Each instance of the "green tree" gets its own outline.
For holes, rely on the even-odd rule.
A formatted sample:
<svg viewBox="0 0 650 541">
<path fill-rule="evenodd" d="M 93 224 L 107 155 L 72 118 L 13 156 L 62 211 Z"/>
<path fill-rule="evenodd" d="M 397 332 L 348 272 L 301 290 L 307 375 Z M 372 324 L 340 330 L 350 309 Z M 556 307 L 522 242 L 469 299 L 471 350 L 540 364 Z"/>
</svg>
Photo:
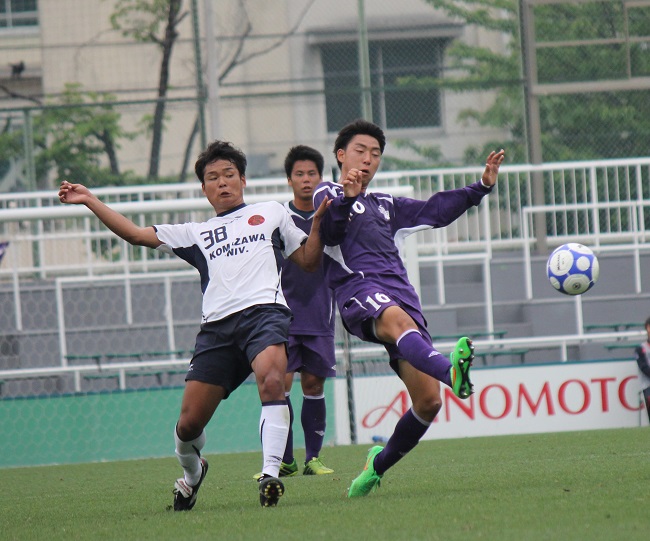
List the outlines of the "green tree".
<svg viewBox="0 0 650 541">
<path fill-rule="evenodd" d="M 470 0 L 460 3 L 450 0 L 424 0 L 429 4 L 466 23 L 502 33 L 507 39 L 507 53 L 501 54 L 455 41 L 448 50 L 451 68 L 462 75 L 436 80 L 441 87 L 456 91 L 480 89 L 496 91 L 496 98 L 491 106 L 483 112 L 470 107 L 461 112 L 459 120 L 473 119 L 481 125 L 508 129 L 510 141 L 491 141 L 482 149 L 468 148 L 465 153 L 470 161 L 496 147 L 506 147 L 511 161 L 526 160 L 525 127 L 518 4 L 516 0 Z M 602 158 L 647 155 L 647 138 L 650 134 L 650 93 L 646 91 L 604 92 L 556 95 L 540 98 L 540 117 L 544 161 Z M 564 4 L 541 5 L 534 8 L 536 41 L 547 43 L 583 39 L 618 39 L 626 33 L 623 2 L 568 2 Z M 627 65 L 624 42 L 607 45 L 539 48 L 537 58 L 539 83 L 601 80 L 627 76 Z M 630 9 L 628 20 L 630 35 L 647 36 L 650 25 L 650 9 Z M 647 76 L 650 71 L 650 61 L 642 43 L 632 44 L 631 57 L 632 76 Z"/>
<path fill-rule="evenodd" d="M 458 120 L 462 122 L 474 121 L 480 125 L 507 130 L 511 136 L 509 140 L 488 141 L 482 148 L 468 147 L 465 151 L 465 161 L 471 162 L 479 161 L 494 148 L 507 148 L 509 161 L 522 162 L 526 159 L 525 123 L 519 45 L 517 0 L 471 0 L 461 3 L 450 0 L 424 0 L 434 7 L 445 11 L 455 19 L 464 21 L 467 25 L 476 25 L 502 34 L 507 37 L 508 48 L 506 54 L 495 52 L 486 47 L 472 46 L 458 40 L 454 41 L 447 50 L 448 61 L 447 70 L 459 75 L 445 76 L 433 82 L 442 88 L 457 92 L 483 90 L 496 90 L 495 100 L 489 108 L 481 110 L 470 107 L 463 109 L 459 114 Z"/>
<path fill-rule="evenodd" d="M 386 155 L 382 158 L 382 170 L 404 170 L 425 169 L 435 167 L 439 167 L 450 166 L 451 164 L 445 162 L 440 148 L 436 146 L 419 145 L 408 139 L 395 139 L 392 144 L 395 148 L 409 150 L 417 157 L 413 159 L 397 158 L 397 157 Z"/>
<path fill-rule="evenodd" d="M 173 48 L 179 35 L 178 27 L 182 20 L 188 15 L 188 11 L 183 11 L 183 0 L 118 0 L 115 5 L 115 9 L 110 19 L 113 28 L 122 32 L 124 36 L 132 38 L 139 42 L 154 43 L 161 49 L 161 58 L 157 94 L 158 99 L 155 106 L 153 115 L 150 119 L 151 143 L 148 179 L 157 181 L 159 173 L 160 159 L 165 116 L 166 97 L 169 88 L 170 66 Z"/>
<path fill-rule="evenodd" d="M 116 98 L 111 94 L 82 91 L 79 84 L 68 84 L 59 99 L 45 105 L 40 111 L 32 109 L 35 171 L 36 175 L 36 188 L 45 190 L 52 189 L 51 179 L 59 180 L 65 178 L 80 180 L 90 186 L 96 186 L 127 183 L 134 176 L 120 171 L 117 153 L 121 139 L 132 139 L 134 135 L 123 130 L 120 126 L 120 116 L 110 103 Z M 24 159 L 23 144 L 24 131 L 23 126 L 13 130 L 8 120 L 0 136 L 0 152 L 5 159 Z"/>
<path fill-rule="evenodd" d="M 650 58 L 646 51 L 650 40 L 650 7 L 627 5 L 620 1 L 594 2 L 552 5 L 541 5 L 535 8 L 535 14 L 537 39 L 547 43 L 570 42 L 574 40 L 602 40 L 588 45 L 539 48 L 537 57 L 539 80 L 544 83 L 619 80 L 638 77 L 647 77 L 650 73 Z M 646 90 L 630 90 L 558 95 L 550 96 L 540 100 L 543 130 L 545 134 L 543 151 L 546 161 L 641 156 L 647 155 L 647 142 L 650 135 L 650 92 Z M 626 33 L 633 39 L 626 43 Z"/>
</svg>

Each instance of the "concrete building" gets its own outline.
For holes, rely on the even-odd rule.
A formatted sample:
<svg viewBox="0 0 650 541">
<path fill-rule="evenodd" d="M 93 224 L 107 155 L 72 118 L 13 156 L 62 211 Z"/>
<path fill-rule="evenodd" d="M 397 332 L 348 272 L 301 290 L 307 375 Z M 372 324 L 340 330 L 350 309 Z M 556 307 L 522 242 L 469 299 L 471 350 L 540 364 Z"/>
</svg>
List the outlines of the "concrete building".
<svg viewBox="0 0 650 541">
<path fill-rule="evenodd" d="M 287 148 L 298 142 L 312 145 L 325 153 L 329 166 L 336 166 L 330 149 L 336 132 L 346 122 L 362 115 L 358 65 L 359 3 L 346 0 L 223 0 L 205 5 L 205 0 L 184 0 L 171 57 L 164 132 L 162 138 L 160 176 L 177 176 L 187 152 L 192 164 L 202 141 L 192 130 L 197 119 L 197 94 L 196 43 L 202 59 L 201 71 L 208 93 L 205 122 L 207 140 L 218 137 L 236 142 L 250 157 L 249 177 L 279 174 Z M 147 127 L 153 113 L 153 101 L 158 95 L 161 60 L 161 46 L 146 37 L 139 40 L 110 26 L 118 2 L 106 0 L 46 0 L 26 2 L 0 0 L 7 7 L 0 20 L 0 65 L 8 66 L 0 76 L 0 122 L 21 126 L 25 114 L 22 108 L 55 103 L 67 84 L 77 84 L 82 91 L 110 94 L 123 126 L 135 139 L 120 141 L 119 158 L 121 170 L 146 176 L 152 135 Z M 478 91 L 455 93 L 434 88 L 405 88 L 406 80 L 437 78 L 449 74 L 447 48 L 456 40 L 501 51 L 505 50 L 503 36 L 456 22 L 423 0 L 369 0 L 364 3 L 368 38 L 373 120 L 386 128 L 390 141 L 407 140 L 421 146 L 437 147 L 446 163 L 461 163 L 465 148 L 504 136 L 492 130 L 458 121 L 458 113 L 466 107 L 485 108 L 491 103 L 494 94 Z M 418 155 L 389 143 L 387 154 L 406 159 L 418 160 Z M 19 77 L 12 76 L 9 64 L 23 61 L 25 68 Z M 145 16 L 132 13 L 121 22 L 132 27 Z M 200 40 L 195 43 L 193 9 L 200 28 Z M 153 32 L 163 37 L 164 22 Z"/>
</svg>

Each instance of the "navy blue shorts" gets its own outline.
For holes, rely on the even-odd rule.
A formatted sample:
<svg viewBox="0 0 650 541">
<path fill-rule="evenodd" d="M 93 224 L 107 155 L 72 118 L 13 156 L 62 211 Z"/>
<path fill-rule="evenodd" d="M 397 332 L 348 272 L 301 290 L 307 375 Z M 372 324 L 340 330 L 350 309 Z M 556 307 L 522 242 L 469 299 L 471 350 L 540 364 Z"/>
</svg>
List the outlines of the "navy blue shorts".
<svg viewBox="0 0 650 541">
<path fill-rule="evenodd" d="M 382 344 L 385 348 L 389 355 L 391 368 L 399 374 L 397 360 L 406 358 L 400 352 L 398 347 L 394 344 L 388 344 L 377 339 L 374 332 L 375 322 L 388 306 L 397 306 L 404 310 L 414 321 L 423 337 L 431 343 L 432 341 L 426 326 L 426 321 L 420 311 L 408 308 L 398 301 L 391 297 L 390 293 L 379 288 L 375 285 L 371 285 L 357 291 L 354 296 L 347 300 L 340 309 L 341 317 L 343 323 L 348 332 L 365 341 Z"/>
<path fill-rule="evenodd" d="M 336 363 L 334 341 L 333 336 L 290 335 L 288 345 L 288 361 L 287 372 L 292 372 L 304 370 L 314 375 L 323 378 L 336 377 Z"/>
<path fill-rule="evenodd" d="M 291 311 L 283 305 L 270 304 L 250 307 L 221 320 L 202 324 L 201 329 L 196 338 L 195 352 L 185 379 L 199 381 L 223 387 L 226 391 L 225 398 L 246 380 L 252 372 L 251 363 L 259 353 L 271 345 L 287 343 L 289 327 L 292 316 Z"/>
</svg>

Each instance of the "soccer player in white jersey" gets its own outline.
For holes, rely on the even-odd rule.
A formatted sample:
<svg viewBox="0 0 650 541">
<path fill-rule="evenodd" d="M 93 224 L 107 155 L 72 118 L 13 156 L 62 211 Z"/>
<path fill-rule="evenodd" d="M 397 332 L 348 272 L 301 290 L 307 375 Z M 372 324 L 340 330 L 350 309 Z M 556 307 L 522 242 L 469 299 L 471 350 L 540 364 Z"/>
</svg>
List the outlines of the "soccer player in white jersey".
<svg viewBox="0 0 650 541">
<path fill-rule="evenodd" d="M 447 226 L 490 193 L 497 179 L 499 168 L 504 158 L 504 150 L 490 153 L 481 180 L 465 187 L 436 193 L 426 201 L 368 192 L 367 188 L 378 169 L 385 146 L 385 136 L 380 127 L 364 120 L 357 120 L 341 129 L 335 142 L 334 151 L 341 173 L 341 183 L 323 182 L 316 189 L 313 200 L 316 207 L 328 199 L 332 202 L 321 222 L 321 238 L 325 245 L 325 266 L 328 283 L 333 290 L 342 320 L 348 331 L 365 341 L 383 344 L 389 354 L 391 367 L 403 381 L 411 397 L 412 407 L 402 416 L 385 447 L 375 446 L 370 449 L 363 472 L 353 481 L 348 491 L 348 497 L 366 496 L 378 487 L 385 472 L 414 448 L 432 423 L 442 406 L 440 382 L 446 383 L 459 398 L 468 398 L 473 392 L 469 371 L 474 355 L 471 341 L 466 337 L 460 338 L 449 360 L 434 348 L 416 291 L 410 283 L 399 253 L 399 245 L 404 236 L 422 229 Z"/>
<path fill-rule="evenodd" d="M 320 456 L 326 428 L 326 405 L 324 391 L 326 378 L 336 376 L 336 364 L 334 340 L 335 328 L 335 307 L 332 293 L 325 281 L 323 268 L 310 274 L 289 260 L 284 260 L 282 272 L 282 289 L 293 316 L 289 330 L 288 359 L 285 392 L 290 413 L 290 429 L 280 471 L 280 477 L 296 476 L 300 471 L 294 454 L 293 435 L 294 412 L 290 396 L 295 372 L 299 372 L 303 399 L 300 418 L 304 434 L 305 450 L 304 475 L 325 475 L 335 473 L 323 463 Z M 294 223 L 305 232 L 311 231 L 314 212 L 313 201 L 313 192 L 322 179 L 325 160 L 320 152 L 306 145 L 295 145 L 286 155 L 284 165 L 288 183 L 293 193 L 293 199 L 283 204 Z M 260 472 L 253 477 L 259 478 Z"/>
<path fill-rule="evenodd" d="M 203 298 L 201 328 L 196 339 L 195 351 L 188 370 L 180 414 L 174 432 L 176 454 L 184 472 L 174 486 L 174 510 L 192 510 L 209 465 L 200 453 L 205 443 L 204 429 L 222 400 L 226 399 L 251 373 L 255 374 L 262 406 L 259 428 L 263 454 L 263 468 L 259 483 L 260 502 L 264 507 L 275 506 L 284 492 L 283 483 L 278 479 L 281 460 L 285 449 L 289 427 L 289 412 L 283 391 L 287 362 L 286 346 L 291 315 L 280 285 L 281 261 L 284 256 L 308 271 L 317 271 L 321 265 L 322 247 L 318 231 L 326 203 L 316 210 L 310 235 L 296 227 L 283 206 L 277 202 L 246 205 L 244 199 L 246 156 L 228 142 L 214 141 L 201 153 L 194 167 L 204 194 L 215 210 L 216 216 L 205 222 L 141 227 L 103 203 L 84 186 L 62 181 L 58 197 L 62 203 L 84 204 L 111 230 L 129 243 L 172 252 L 199 270 Z"/>
</svg>

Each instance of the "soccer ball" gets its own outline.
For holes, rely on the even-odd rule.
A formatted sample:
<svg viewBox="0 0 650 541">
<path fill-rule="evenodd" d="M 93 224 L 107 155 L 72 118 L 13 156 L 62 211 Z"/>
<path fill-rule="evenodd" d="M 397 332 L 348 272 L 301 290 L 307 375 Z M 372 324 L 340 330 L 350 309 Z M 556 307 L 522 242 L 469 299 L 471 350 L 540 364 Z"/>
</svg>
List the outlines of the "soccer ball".
<svg viewBox="0 0 650 541">
<path fill-rule="evenodd" d="M 599 263 L 597 258 L 589 248 L 581 244 L 575 243 L 568 243 L 559 247 L 552 252 L 547 263 L 547 276 L 552 286 L 562 293 L 569 295 L 580 295 L 591 289 L 599 277 Z"/>
</svg>

